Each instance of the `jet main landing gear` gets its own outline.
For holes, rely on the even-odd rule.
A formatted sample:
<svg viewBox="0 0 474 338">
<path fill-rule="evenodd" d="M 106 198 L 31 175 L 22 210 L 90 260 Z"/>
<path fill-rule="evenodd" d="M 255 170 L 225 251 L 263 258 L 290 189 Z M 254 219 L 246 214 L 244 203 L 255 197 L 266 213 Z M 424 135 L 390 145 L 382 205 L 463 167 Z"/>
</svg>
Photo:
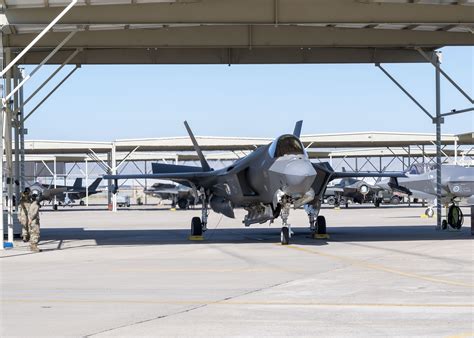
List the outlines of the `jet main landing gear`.
<svg viewBox="0 0 474 338">
<path fill-rule="evenodd" d="M 309 222 L 311 233 L 311 237 L 315 239 L 329 238 L 326 231 L 326 221 L 325 216 L 319 215 L 320 206 L 320 202 L 314 205 L 310 204 L 305 205 L 305 210 L 308 214 Z"/>
<path fill-rule="evenodd" d="M 290 204 L 288 203 L 283 203 L 281 210 L 282 225 L 281 232 L 281 244 L 283 245 L 287 245 L 290 243 L 290 239 L 292 234 L 291 230 L 291 226 L 292 225 L 288 224 L 288 219 L 290 211 Z"/>
<path fill-rule="evenodd" d="M 202 213 L 201 218 L 199 217 L 193 217 L 191 223 L 191 234 L 189 238 L 191 240 L 203 240 L 203 233 L 208 230 L 207 229 L 207 225 L 209 212 L 208 208 L 207 199 L 205 195 L 203 193 L 202 202 Z"/>
</svg>

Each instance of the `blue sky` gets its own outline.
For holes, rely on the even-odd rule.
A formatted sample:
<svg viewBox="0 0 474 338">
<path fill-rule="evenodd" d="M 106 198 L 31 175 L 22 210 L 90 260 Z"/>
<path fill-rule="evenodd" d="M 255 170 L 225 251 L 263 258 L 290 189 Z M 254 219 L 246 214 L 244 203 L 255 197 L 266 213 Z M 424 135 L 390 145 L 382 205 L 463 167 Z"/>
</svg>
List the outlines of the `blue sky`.
<svg viewBox="0 0 474 338">
<path fill-rule="evenodd" d="M 355 64 L 351 65 L 228 65 L 138 66 L 83 66 L 27 121 L 28 139 L 81 140 L 109 141 L 115 139 L 178 136 L 186 135 L 182 121 L 187 119 L 197 135 L 269 137 L 292 131 L 295 120 L 304 119 L 303 134 L 370 131 L 434 132 L 434 127 L 426 116 L 374 65 Z M 430 111 L 434 113 L 435 102 L 434 89 L 434 68 L 428 64 L 386 64 L 386 68 Z M 473 97 L 474 67 L 474 47 L 451 47 L 443 49 L 443 68 Z M 444 79 L 442 85 L 442 112 L 469 107 L 469 102 Z M 460 133 L 474 130 L 473 114 L 469 113 L 447 118 L 442 132 Z M 25 98 L 55 69 L 47 66 L 38 72 L 26 86 Z M 26 106 L 31 110 L 48 91 L 44 90 Z M 66 67 L 46 88 L 51 88 L 71 69 Z"/>
</svg>

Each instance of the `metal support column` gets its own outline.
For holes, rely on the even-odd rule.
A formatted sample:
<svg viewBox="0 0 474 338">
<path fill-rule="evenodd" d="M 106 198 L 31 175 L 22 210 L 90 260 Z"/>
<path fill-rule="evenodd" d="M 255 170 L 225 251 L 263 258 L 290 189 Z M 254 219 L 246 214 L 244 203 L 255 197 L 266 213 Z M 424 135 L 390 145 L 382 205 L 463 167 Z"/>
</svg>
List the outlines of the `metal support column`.
<svg viewBox="0 0 474 338">
<path fill-rule="evenodd" d="M 15 169 L 14 171 L 15 175 L 15 196 L 16 200 L 15 207 L 15 212 L 17 212 L 19 203 L 20 195 L 20 184 L 19 186 L 20 178 L 20 117 L 18 111 L 19 106 L 20 102 L 19 93 L 18 91 L 14 96 L 13 116 L 14 136 L 15 141 L 14 144 L 14 151 L 15 161 L 14 159 Z M 20 76 L 18 67 L 13 67 L 14 73 L 14 86 L 17 86 L 20 81 Z"/>
<path fill-rule="evenodd" d="M 0 162 L 0 213 L 1 233 L 2 239 L 1 243 L 0 250 L 4 250 L 4 239 L 5 227 L 3 215 L 4 214 L 4 210 L 3 185 L 4 182 L 3 177 L 3 166 L 4 144 L 4 135 L 3 131 L 4 129 L 6 106 L 2 104 L 0 116 L 0 126 L 1 130 L 0 145 L 0 153 L 1 157 Z M 0 69 L 2 69 L 1 90 L 1 94 L 2 98 L 1 102 L 3 103 L 3 97 L 5 97 L 5 90 L 6 82 L 3 77 L 3 67 L 4 55 L 7 56 L 3 47 L 3 34 L 0 30 L 0 56 L 1 60 L 0 65 Z"/>
<path fill-rule="evenodd" d="M 88 161 L 87 157 L 85 160 L 85 179 L 86 199 L 86 205 L 88 208 L 89 204 L 89 182 L 88 184 L 89 178 Z"/>
<path fill-rule="evenodd" d="M 144 204 L 146 205 L 148 204 L 148 200 L 147 198 L 148 194 L 145 192 L 148 190 L 147 179 L 145 179 L 145 185 L 144 192 L 145 190 L 144 197 Z M 144 170 L 145 174 L 148 174 L 148 170 L 147 161 L 146 159 L 144 162 Z"/>
<path fill-rule="evenodd" d="M 436 101 L 436 116 L 434 120 L 436 127 L 436 192 L 437 222 L 436 229 L 441 230 L 442 219 L 441 221 L 442 213 L 441 196 L 442 192 L 441 181 L 441 124 L 443 123 L 443 119 L 441 115 L 441 97 L 440 74 L 440 55 L 436 53 L 435 73 Z"/>
<path fill-rule="evenodd" d="M 25 138 L 26 130 L 24 124 L 24 112 L 23 105 L 24 95 L 23 86 L 19 92 L 20 108 L 19 115 L 19 129 L 20 135 L 19 139 L 20 145 L 20 190 L 22 191 L 26 188 L 25 175 Z M 22 72 L 19 72 L 20 78 L 24 78 Z"/>
<path fill-rule="evenodd" d="M 113 181 L 109 179 L 107 184 L 108 188 L 107 199 L 107 204 L 110 211 L 112 204 L 113 186 Z M 107 164 L 106 173 L 112 174 L 111 168 L 112 166 L 112 162 L 111 155 L 112 149 L 111 151 L 107 153 Z M 94 155 L 93 152 L 92 155 Z M 105 170 L 105 165 L 104 168 Z"/>
<path fill-rule="evenodd" d="M 111 156 L 111 174 L 116 176 L 117 172 L 116 153 L 116 148 L 115 141 L 112 145 Z M 112 210 L 113 212 L 117 212 L 117 194 L 115 193 L 113 194 L 112 195 Z"/>
<path fill-rule="evenodd" d="M 5 105 L 4 124 L 4 142 L 6 161 L 6 173 L 7 193 L 8 197 L 7 202 L 7 213 L 8 235 L 8 242 L 13 243 L 13 214 L 12 199 L 13 195 L 12 186 L 13 169 L 12 156 L 12 118 L 11 103 L 9 99 L 7 100 L 3 100 Z M 12 82 L 12 71 L 10 70 L 6 72 L 6 90 L 5 97 L 11 96 Z M 11 50 L 6 48 L 7 62 L 11 59 Z"/>
</svg>

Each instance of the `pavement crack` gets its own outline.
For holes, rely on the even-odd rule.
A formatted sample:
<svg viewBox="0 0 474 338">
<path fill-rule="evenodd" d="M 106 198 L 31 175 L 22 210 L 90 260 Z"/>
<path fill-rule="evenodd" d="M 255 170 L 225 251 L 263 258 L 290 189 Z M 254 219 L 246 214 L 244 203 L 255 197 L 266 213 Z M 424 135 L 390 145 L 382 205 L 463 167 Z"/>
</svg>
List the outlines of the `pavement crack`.
<svg viewBox="0 0 474 338">
<path fill-rule="evenodd" d="M 141 324 L 170 317 L 186 313 L 206 307 L 210 305 L 216 304 L 235 299 L 241 297 L 260 292 L 287 284 L 291 283 L 297 280 L 297 279 L 290 280 L 255 289 L 232 296 L 225 297 L 212 302 L 207 303 L 194 306 L 190 308 L 185 309 L 167 314 L 158 316 L 151 318 L 138 321 L 128 324 L 122 325 L 108 329 L 86 335 L 83 337 L 91 337 L 105 333 L 128 327 L 130 327 Z"/>
</svg>

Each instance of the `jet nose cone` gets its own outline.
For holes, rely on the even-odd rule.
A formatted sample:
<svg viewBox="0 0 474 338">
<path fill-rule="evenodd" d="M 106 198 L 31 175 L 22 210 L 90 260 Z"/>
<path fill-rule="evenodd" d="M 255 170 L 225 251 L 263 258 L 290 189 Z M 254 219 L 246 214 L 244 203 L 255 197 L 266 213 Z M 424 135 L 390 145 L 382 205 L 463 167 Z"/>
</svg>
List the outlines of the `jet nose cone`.
<svg viewBox="0 0 474 338">
<path fill-rule="evenodd" d="M 302 195 L 310 189 L 316 176 L 316 172 L 310 161 L 301 159 L 294 159 L 290 160 L 287 160 L 275 163 L 270 170 L 278 174 L 280 186 L 280 189 L 289 195 Z"/>
<path fill-rule="evenodd" d="M 288 164 L 285 169 L 284 173 L 286 180 L 287 185 L 294 186 L 299 185 L 303 183 L 309 178 L 314 178 L 316 173 L 312 165 L 308 161 L 304 161 L 296 160 L 298 161 L 293 161 Z"/>
</svg>

